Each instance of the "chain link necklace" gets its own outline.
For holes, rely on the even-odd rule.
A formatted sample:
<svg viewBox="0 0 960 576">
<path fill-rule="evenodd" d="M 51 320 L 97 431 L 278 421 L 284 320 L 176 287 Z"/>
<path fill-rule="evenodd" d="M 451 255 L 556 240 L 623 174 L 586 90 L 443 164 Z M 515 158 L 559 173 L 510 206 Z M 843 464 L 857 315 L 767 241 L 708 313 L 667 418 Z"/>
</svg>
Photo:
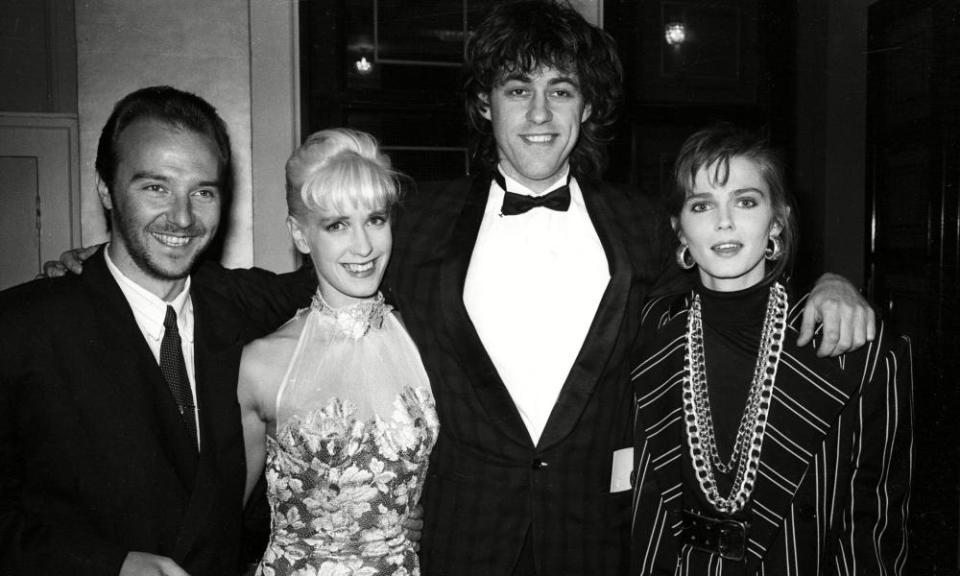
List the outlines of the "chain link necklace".
<svg viewBox="0 0 960 576">
<path fill-rule="evenodd" d="M 687 349 L 684 357 L 683 406 L 689 451 L 700 487 L 707 499 L 718 511 L 730 514 L 743 510 L 754 489 L 770 404 L 785 331 L 788 302 L 785 289 L 777 282 L 771 286 L 764 319 L 759 352 L 750 390 L 734 443 L 734 449 L 727 463 L 719 457 L 709 400 L 705 363 L 700 295 L 695 295 L 688 313 L 687 332 Z M 735 468 L 736 473 L 729 496 L 720 496 L 715 477 L 715 470 L 727 474 Z"/>
</svg>

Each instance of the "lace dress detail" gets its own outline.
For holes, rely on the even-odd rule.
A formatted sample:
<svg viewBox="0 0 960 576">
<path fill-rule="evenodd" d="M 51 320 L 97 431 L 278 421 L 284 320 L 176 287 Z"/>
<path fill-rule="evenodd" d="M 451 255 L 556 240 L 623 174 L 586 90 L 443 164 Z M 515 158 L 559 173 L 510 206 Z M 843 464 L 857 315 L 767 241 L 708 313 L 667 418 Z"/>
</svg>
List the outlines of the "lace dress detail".
<svg viewBox="0 0 960 576">
<path fill-rule="evenodd" d="M 294 356 L 277 396 L 277 438 L 267 437 L 266 475 L 272 519 L 271 539 L 257 572 L 265 576 L 310 575 L 341 576 L 418 575 L 420 570 L 412 543 L 405 537 L 401 523 L 418 502 L 438 426 L 433 397 L 416 348 L 382 297 L 343 309 L 330 309 L 317 294 L 311 307 L 298 313 L 297 320 L 305 321 Z"/>
</svg>

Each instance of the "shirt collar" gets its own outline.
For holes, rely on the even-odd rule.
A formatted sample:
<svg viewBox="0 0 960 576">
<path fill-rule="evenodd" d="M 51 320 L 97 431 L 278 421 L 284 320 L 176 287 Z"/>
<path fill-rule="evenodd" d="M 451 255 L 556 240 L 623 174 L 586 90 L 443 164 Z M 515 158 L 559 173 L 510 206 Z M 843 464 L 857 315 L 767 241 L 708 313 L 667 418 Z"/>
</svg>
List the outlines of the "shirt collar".
<svg viewBox="0 0 960 576">
<path fill-rule="evenodd" d="M 166 306 L 172 306 L 177 315 L 178 327 L 181 336 L 185 341 L 192 342 L 193 338 L 193 314 L 192 301 L 190 297 L 191 279 L 188 275 L 183 288 L 175 298 L 168 302 L 163 300 L 141 286 L 128 277 L 113 263 L 108 251 L 105 247 L 103 251 L 108 269 L 117 282 L 143 331 L 151 338 L 159 341 L 163 335 L 163 323 L 166 313 Z"/>
<path fill-rule="evenodd" d="M 536 193 L 518 181 L 507 175 L 503 169 L 501 164 L 498 164 L 497 169 L 499 173 L 503 176 L 508 188 L 514 193 L 532 196 L 539 196 L 544 195 L 555 189 L 560 187 L 566 184 L 570 169 L 569 164 L 558 175 L 557 179 L 546 189 L 542 192 Z"/>
</svg>

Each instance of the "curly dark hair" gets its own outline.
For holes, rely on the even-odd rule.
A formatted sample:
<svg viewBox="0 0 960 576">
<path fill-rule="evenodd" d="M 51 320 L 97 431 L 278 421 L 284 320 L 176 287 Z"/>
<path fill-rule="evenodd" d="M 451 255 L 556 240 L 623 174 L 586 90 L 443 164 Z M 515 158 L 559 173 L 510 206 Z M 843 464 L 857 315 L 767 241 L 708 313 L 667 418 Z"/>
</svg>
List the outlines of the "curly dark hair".
<svg viewBox="0 0 960 576">
<path fill-rule="evenodd" d="M 490 91 L 512 74 L 531 74 L 543 66 L 577 76 L 585 102 L 592 109 L 589 118 L 582 123 L 579 139 L 570 156 L 570 164 L 578 175 L 598 177 L 606 166 L 605 146 L 612 138 L 612 131 L 623 96 L 623 70 L 614 40 L 602 30 L 590 24 L 569 3 L 550 0 L 521 0 L 498 4 L 478 27 L 467 44 L 465 89 L 467 114 L 476 138 L 476 153 L 487 168 L 494 168 L 498 162 L 497 149 L 490 122 L 481 115 L 487 108 Z"/>
</svg>

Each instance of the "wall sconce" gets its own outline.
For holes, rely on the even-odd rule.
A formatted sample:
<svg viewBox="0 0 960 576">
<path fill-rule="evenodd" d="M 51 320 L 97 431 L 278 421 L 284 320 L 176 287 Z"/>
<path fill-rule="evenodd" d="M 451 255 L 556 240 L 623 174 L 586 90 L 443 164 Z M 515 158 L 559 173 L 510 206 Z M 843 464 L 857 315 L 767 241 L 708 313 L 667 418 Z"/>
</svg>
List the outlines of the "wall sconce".
<svg viewBox="0 0 960 576">
<path fill-rule="evenodd" d="M 686 39 L 686 28 L 683 23 L 673 22 L 665 25 L 665 30 L 664 34 L 666 43 L 671 46 L 677 46 L 683 43 Z"/>
<path fill-rule="evenodd" d="M 363 56 L 353 64 L 357 72 L 361 74 L 368 74 L 372 71 L 373 65 L 365 56 Z"/>
</svg>

